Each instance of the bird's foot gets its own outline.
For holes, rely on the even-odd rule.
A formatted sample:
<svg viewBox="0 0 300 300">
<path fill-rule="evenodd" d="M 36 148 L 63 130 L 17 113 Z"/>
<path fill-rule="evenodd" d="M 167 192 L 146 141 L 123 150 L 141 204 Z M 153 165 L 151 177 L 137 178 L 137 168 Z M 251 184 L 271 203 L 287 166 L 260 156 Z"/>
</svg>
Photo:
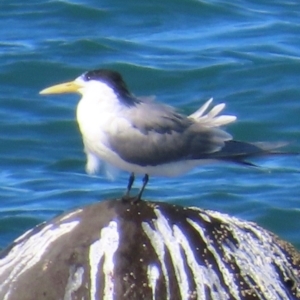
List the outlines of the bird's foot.
<svg viewBox="0 0 300 300">
<path fill-rule="evenodd" d="M 141 199 L 143 192 L 149 180 L 149 177 L 146 173 L 143 179 L 143 184 L 138 194 L 139 195 L 137 195 L 133 197 L 130 196 L 130 191 L 135 178 L 133 173 L 132 172 L 129 178 L 127 189 L 125 194 L 122 198 L 122 201 L 128 203 L 133 203 L 135 204 L 142 200 Z"/>
<path fill-rule="evenodd" d="M 124 202 L 130 202 L 130 199 L 133 198 L 129 196 L 131 195 L 126 194 L 122 196 L 121 200 Z"/>
<path fill-rule="evenodd" d="M 139 194 L 135 196 L 130 196 L 129 194 L 125 194 L 121 199 L 124 203 L 130 203 L 135 204 L 140 201 L 141 201 L 141 196 L 140 198 Z"/>
</svg>

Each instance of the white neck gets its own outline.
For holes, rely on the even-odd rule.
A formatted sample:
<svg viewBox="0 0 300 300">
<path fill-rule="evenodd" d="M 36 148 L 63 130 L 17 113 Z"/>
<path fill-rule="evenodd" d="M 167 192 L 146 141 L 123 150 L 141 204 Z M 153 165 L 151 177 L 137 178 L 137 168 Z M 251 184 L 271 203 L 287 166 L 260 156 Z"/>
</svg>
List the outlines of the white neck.
<svg viewBox="0 0 300 300">
<path fill-rule="evenodd" d="M 119 100 L 113 89 L 101 82 L 95 81 L 90 81 L 85 83 L 85 86 L 79 91 L 83 96 L 77 106 L 77 119 L 83 138 L 85 145 L 96 145 L 101 139 L 104 143 L 107 129 L 110 128 L 118 117 L 120 111 L 124 109 L 124 105 Z"/>
</svg>

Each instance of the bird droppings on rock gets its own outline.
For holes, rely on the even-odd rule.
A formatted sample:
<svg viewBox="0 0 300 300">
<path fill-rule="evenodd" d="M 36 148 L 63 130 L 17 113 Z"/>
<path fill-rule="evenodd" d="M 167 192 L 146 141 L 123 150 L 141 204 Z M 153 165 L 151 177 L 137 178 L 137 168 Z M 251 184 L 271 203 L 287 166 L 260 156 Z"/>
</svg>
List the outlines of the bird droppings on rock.
<svg viewBox="0 0 300 300">
<path fill-rule="evenodd" d="M 300 253 L 289 244 L 253 223 L 244 221 L 221 213 L 197 208 L 187 208 L 159 202 L 141 201 L 135 204 L 118 200 L 109 200 L 66 213 L 38 226 L 20 237 L 0 254 L 0 299 L 19 300 L 22 294 L 22 300 L 43 299 L 115 299 L 160 299 L 269 299 L 300 299 Z"/>
</svg>

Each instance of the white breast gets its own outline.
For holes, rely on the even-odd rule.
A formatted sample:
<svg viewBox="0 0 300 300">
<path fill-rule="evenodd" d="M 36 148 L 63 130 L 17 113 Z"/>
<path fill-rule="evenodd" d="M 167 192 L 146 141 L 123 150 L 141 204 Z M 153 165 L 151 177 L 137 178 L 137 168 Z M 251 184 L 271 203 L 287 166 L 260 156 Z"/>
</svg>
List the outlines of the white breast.
<svg viewBox="0 0 300 300">
<path fill-rule="evenodd" d="M 116 160 L 118 157 L 109 147 L 108 140 L 108 136 L 116 134 L 121 130 L 125 130 L 130 125 L 128 121 L 122 117 L 122 111 L 124 108 L 118 100 L 112 89 L 104 85 L 101 93 L 99 90 L 99 86 L 101 89 L 101 83 L 98 82 L 95 86 L 95 89 L 91 84 L 88 90 L 82 91 L 83 95 L 84 95 L 78 104 L 77 109 L 77 119 L 82 136 L 87 156 L 87 166 L 86 168 L 88 173 L 94 173 L 97 171 L 99 164 L 99 160 L 103 160 L 116 166 L 120 167 Z"/>
</svg>

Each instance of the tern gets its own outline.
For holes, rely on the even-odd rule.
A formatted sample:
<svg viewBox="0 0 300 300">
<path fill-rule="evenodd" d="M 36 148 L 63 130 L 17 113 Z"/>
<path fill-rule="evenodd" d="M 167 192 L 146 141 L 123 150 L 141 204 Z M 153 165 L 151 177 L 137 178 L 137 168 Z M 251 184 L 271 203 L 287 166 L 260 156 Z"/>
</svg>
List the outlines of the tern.
<svg viewBox="0 0 300 300">
<path fill-rule="evenodd" d="M 160 103 L 149 97 L 137 97 L 130 92 L 121 75 L 115 71 L 103 69 L 99 69 L 86 72 L 73 81 L 52 86 L 41 91 L 40 94 L 80 93 L 82 97 L 78 104 L 76 113 L 87 159 L 86 169 L 87 173 L 92 174 L 96 173 L 102 161 L 129 172 L 130 176 L 124 198 L 130 199 L 130 192 L 136 174 L 144 174 L 142 186 L 137 196 L 131 198 L 139 202 L 150 176 L 161 176 L 168 177 L 181 175 L 204 163 L 218 161 L 224 161 L 252 165 L 245 159 L 271 153 L 278 145 L 266 143 L 251 143 L 233 140 L 232 136 L 220 127 L 236 120 L 236 116 L 226 115 L 219 115 L 226 105 L 222 103 L 209 110 L 212 98 L 190 116 L 183 115 L 170 106 Z"/>
</svg>

